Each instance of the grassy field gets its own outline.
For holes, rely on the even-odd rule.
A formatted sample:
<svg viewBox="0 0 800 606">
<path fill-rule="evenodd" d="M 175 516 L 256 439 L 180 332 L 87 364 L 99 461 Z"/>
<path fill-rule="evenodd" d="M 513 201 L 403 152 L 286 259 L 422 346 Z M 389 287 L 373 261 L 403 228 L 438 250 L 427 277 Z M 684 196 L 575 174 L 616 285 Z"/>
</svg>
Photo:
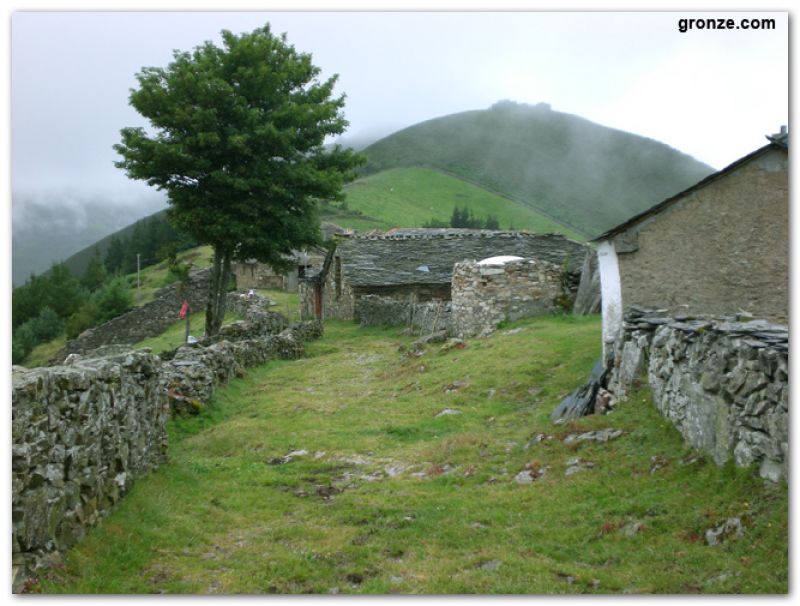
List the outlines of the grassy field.
<svg viewBox="0 0 800 606">
<path fill-rule="evenodd" d="M 179 320 L 168 328 L 160 335 L 142 340 L 134 345 L 135 348 L 149 348 L 155 353 L 160 353 L 166 351 L 172 350 L 184 344 L 185 340 L 185 320 Z M 199 338 L 204 334 L 205 324 L 205 315 L 202 311 L 190 314 L 190 335 Z M 230 311 L 227 311 L 224 318 L 223 325 L 229 324 L 237 320 L 242 319 L 240 315 Z"/>
<path fill-rule="evenodd" d="M 612 414 L 554 426 L 547 416 L 561 398 L 583 381 L 599 354 L 600 319 L 563 317 L 520 321 L 486 339 L 468 341 L 463 349 L 430 345 L 421 357 L 406 355 L 398 349 L 411 341 L 396 330 L 361 329 L 350 323 L 327 323 L 325 338 L 309 344 L 307 359 L 270 362 L 220 390 L 202 416 L 171 422 L 170 462 L 136 484 L 116 510 L 65 556 L 64 564 L 33 589 L 45 593 L 163 593 L 230 594 L 364 593 L 369 594 L 782 593 L 788 590 L 788 498 L 786 485 L 773 486 L 754 477 L 753 471 L 718 466 L 684 447 L 680 436 L 657 413 L 644 390 Z M 704 543 L 703 532 L 733 516 L 742 517 L 745 535 L 713 547 Z M 564 443 L 568 434 L 603 428 L 622 429 L 622 436 L 608 442 Z M 521 485 L 514 478 L 528 469 L 543 476 Z M 580 472 L 566 473 L 578 457 Z"/>
<path fill-rule="evenodd" d="M 467 206 L 475 216 L 483 219 L 489 214 L 496 215 L 502 229 L 514 228 L 543 233 L 562 233 L 574 239 L 584 240 L 580 234 L 554 222 L 528 207 L 451 176 L 433 170 L 421 168 L 395 168 L 360 179 L 345 187 L 348 212 L 359 211 L 361 216 L 341 215 L 324 217 L 343 226 L 361 230 L 374 229 L 388 229 L 394 227 L 420 227 L 432 219 L 449 222 L 454 208 Z"/>
<path fill-rule="evenodd" d="M 272 310 L 282 314 L 288 319 L 290 323 L 300 321 L 300 304 L 298 292 L 290 292 L 274 289 L 255 289 L 255 292 L 269 299 L 275 301 L 276 305 L 270 308 Z"/>
<path fill-rule="evenodd" d="M 176 280 L 170 274 L 166 262 L 164 261 L 140 270 L 139 283 L 139 290 L 136 289 L 136 274 L 130 274 L 128 278 L 134 288 L 134 305 L 140 306 L 151 301 L 156 291 L 170 284 Z M 209 246 L 202 246 L 178 254 L 179 261 L 188 264 L 194 269 L 209 267 L 212 261 L 213 249 Z"/>
<path fill-rule="evenodd" d="M 58 353 L 66 344 L 66 335 L 62 334 L 54 339 L 36 346 L 34 348 L 25 360 L 23 366 L 30 368 L 40 367 L 46 365 L 50 359 Z"/>
</svg>

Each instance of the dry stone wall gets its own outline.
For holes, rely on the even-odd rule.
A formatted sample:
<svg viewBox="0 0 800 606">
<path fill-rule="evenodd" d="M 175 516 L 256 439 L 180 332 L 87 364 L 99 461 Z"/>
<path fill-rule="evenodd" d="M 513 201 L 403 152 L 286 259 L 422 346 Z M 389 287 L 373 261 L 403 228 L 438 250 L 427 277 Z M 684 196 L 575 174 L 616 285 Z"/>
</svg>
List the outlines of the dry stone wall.
<svg viewBox="0 0 800 606">
<path fill-rule="evenodd" d="M 627 315 L 623 331 L 611 354 L 609 390 L 623 398 L 631 387 L 646 377 L 652 390 L 654 403 L 682 434 L 689 444 L 711 455 L 717 464 L 722 464 L 731 459 L 739 466 L 756 465 L 762 477 L 775 481 L 788 477 L 788 393 L 788 329 L 784 326 L 743 317 L 662 317 L 656 312 L 634 308 Z"/>
<path fill-rule="evenodd" d="M 166 424 L 170 414 L 196 413 L 210 398 L 217 387 L 251 367 L 272 359 L 296 359 L 304 354 L 304 341 L 322 336 L 322 324 L 316 321 L 304 322 L 286 328 L 286 319 L 266 309 L 268 301 L 259 298 L 240 303 L 246 318 L 228 337 L 232 339 L 184 346 L 160 358 L 146 350 L 120 352 L 121 346 L 107 346 L 92 353 L 70 355 L 64 365 L 30 370 L 14 366 L 12 404 L 12 498 L 14 585 L 16 592 L 23 578 L 48 562 L 47 554 L 69 548 L 127 492 L 133 481 L 159 465 L 167 456 Z"/>
<path fill-rule="evenodd" d="M 240 315 L 243 319 L 221 327 L 219 333 L 213 337 L 203 337 L 202 344 L 207 345 L 225 340 L 236 341 L 277 334 L 288 327 L 288 321 L 285 316 L 268 308 L 273 305 L 272 301 L 258 294 L 250 295 L 240 292 L 228 293 L 226 308 Z"/>
<path fill-rule="evenodd" d="M 188 301 L 195 312 L 204 308 L 208 292 L 210 273 L 209 268 L 191 272 L 187 285 L 182 286 L 177 283 L 165 287 L 156 292 L 152 301 L 100 325 L 87 330 L 76 338 L 68 341 L 65 347 L 50 362 L 54 364 L 62 363 L 71 353 L 82 354 L 100 347 L 115 344 L 133 344 L 147 338 L 159 335 L 167 328 L 178 320 L 178 314 L 184 299 Z"/>
<path fill-rule="evenodd" d="M 551 262 L 534 259 L 523 259 L 498 265 L 482 265 L 474 261 L 456 263 L 453 270 L 452 289 L 453 333 L 460 338 L 490 334 L 500 322 L 550 313 L 556 309 L 558 298 L 563 295 L 562 270 Z"/>
<path fill-rule="evenodd" d="M 133 481 L 164 461 L 167 453 L 166 423 L 169 415 L 166 399 L 160 383 L 161 360 L 148 352 L 129 352 L 121 356 L 75 360 L 71 365 L 30 370 L 15 366 L 13 374 L 12 409 L 12 510 L 13 562 L 16 567 L 36 567 L 37 555 L 70 547 L 83 535 L 86 529 L 96 523 L 130 487 Z"/>
</svg>

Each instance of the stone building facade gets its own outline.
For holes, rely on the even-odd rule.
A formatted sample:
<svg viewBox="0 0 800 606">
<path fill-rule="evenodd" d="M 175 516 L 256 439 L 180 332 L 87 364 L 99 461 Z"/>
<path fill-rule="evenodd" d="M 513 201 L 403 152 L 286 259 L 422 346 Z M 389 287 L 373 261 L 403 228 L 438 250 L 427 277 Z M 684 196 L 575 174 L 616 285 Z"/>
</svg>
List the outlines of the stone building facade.
<svg viewBox="0 0 800 606">
<path fill-rule="evenodd" d="M 551 313 L 556 310 L 562 290 L 562 273 L 560 267 L 545 260 L 513 258 L 509 260 L 499 260 L 488 259 L 480 262 L 468 261 L 455 264 L 452 281 L 452 331 L 455 336 L 462 338 L 490 334 L 500 322 Z"/>
<path fill-rule="evenodd" d="M 788 275 L 789 243 L 788 188 L 788 134 L 770 137 L 770 143 L 693 186 L 596 238 L 602 285 L 605 343 L 611 343 L 619 331 L 624 310 L 632 306 L 659 308 L 670 314 L 729 314 L 743 311 L 774 322 L 788 323 Z"/>
<path fill-rule="evenodd" d="M 258 289 L 270 289 L 294 292 L 298 290 L 299 281 L 308 275 L 312 275 L 320 271 L 324 262 L 325 254 L 324 249 L 314 249 L 309 251 L 294 251 L 291 256 L 292 268 L 284 272 L 278 272 L 269 265 L 252 260 L 236 262 L 232 267 L 237 289 L 241 290 Z"/>
<path fill-rule="evenodd" d="M 788 133 L 783 129 L 780 134 L 767 137 L 770 143 L 596 239 L 602 296 L 604 363 L 610 377 L 607 388 L 620 400 L 643 378 L 650 385 L 655 406 L 683 435 L 688 443 L 712 456 L 719 465 L 731 459 L 739 466 L 756 465 L 761 476 L 775 481 L 788 477 L 788 292 L 789 223 L 788 208 Z"/>
<path fill-rule="evenodd" d="M 439 301 L 451 301 L 451 284 L 454 264 L 467 260 L 478 260 L 501 255 L 509 255 L 547 261 L 562 269 L 573 292 L 577 290 L 583 262 L 589 250 L 587 246 L 556 234 L 532 234 L 520 232 L 456 229 L 412 229 L 380 235 L 343 238 L 327 258 L 320 273 L 302 282 L 300 287 L 301 311 L 304 317 L 356 319 L 358 304 L 363 297 L 370 295 L 416 304 Z"/>
<path fill-rule="evenodd" d="M 292 268 L 284 272 L 277 272 L 271 266 L 252 260 L 234 263 L 232 268 L 236 283 L 236 287 L 240 290 L 259 289 L 271 289 L 297 292 L 299 283 L 309 276 L 316 275 L 321 271 L 326 254 L 325 248 L 316 247 L 308 250 L 295 250 L 286 258 L 291 262 Z M 352 235 L 353 231 L 330 222 L 324 221 L 320 225 L 320 230 L 323 241 L 328 242 L 336 236 L 345 236 Z"/>
</svg>

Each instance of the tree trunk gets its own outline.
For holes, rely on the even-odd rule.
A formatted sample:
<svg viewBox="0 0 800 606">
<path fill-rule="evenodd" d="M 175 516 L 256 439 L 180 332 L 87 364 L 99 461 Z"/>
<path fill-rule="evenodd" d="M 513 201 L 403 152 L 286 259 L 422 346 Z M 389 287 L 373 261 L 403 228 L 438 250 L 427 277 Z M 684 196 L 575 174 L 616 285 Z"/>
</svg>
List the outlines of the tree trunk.
<svg viewBox="0 0 800 606">
<path fill-rule="evenodd" d="M 214 336 L 218 331 L 214 329 L 216 322 L 216 304 L 220 281 L 222 264 L 220 251 L 215 248 L 211 272 L 206 307 L 205 332 L 206 336 Z"/>
<path fill-rule="evenodd" d="M 229 252 L 215 249 L 206 312 L 206 336 L 213 336 L 218 334 L 223 322 L 226 309 L 227 297 L 227 288 L 231 275 L 231 256 Z"/>
</svg>

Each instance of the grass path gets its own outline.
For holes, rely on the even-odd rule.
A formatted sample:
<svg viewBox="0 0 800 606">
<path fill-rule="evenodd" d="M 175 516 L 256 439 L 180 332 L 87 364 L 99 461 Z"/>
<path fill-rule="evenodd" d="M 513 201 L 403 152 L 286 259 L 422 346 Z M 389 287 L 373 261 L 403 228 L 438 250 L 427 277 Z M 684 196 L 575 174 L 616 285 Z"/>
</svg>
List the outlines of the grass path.
<svg viewBox="0 0 800 606">
<path fill-rule="evenodd" d="M 444 352 L 432 344 L 420 358 L 397 351 L 411 340 L 394 331 L 360 329 L 351 324 L 329 323 L 323 340 L 308 344 L 308 358 L 289 362 L 273 362 L 218 391 L 213 404 L 198 418 L 172 422 L 170 462 L 137 484 L 119 507 L 66 556 L 65 565 L 37 587 L 44 593 L 592 593 L 651 592 L 771 593 L 788 591 L 788 522 L 786 486 L 768 486 L 747 470 L 719 468 L 683 448 L 681 438 L 660 417 L 644 392 L 611 415 L 553 426 L 547 416 L 560 399 L 584 379 L 599 354 L 599 319 L 550 318 L 520 322 L 487 338 Z M 703 543 L 702 532 L 732 516 L 742 517 L 746 535 L 712 548 Z M 563 443 L 567 434 L 608 427 L 623 430 L 622 436 L 608 442 Z M 532 483 L 519 484 L 513 479 L 526 469 L 546 472 Z M 566 475 L 575 458 L 581 459 L 579 472 Z"/>
</svg>

